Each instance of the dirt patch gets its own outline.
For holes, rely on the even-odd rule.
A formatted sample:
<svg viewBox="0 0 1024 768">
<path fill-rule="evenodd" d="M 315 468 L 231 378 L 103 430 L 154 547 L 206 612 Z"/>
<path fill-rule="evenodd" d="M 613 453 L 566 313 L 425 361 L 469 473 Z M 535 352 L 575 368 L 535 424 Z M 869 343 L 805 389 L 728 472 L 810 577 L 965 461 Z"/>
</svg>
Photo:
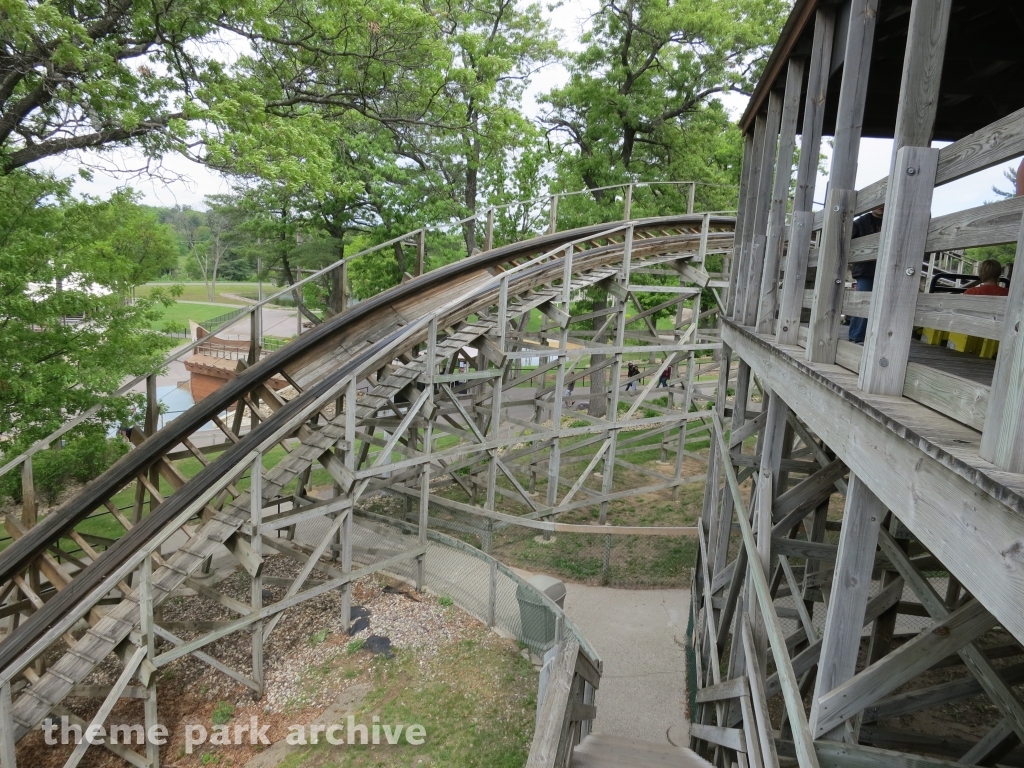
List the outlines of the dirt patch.
<svg viewBox="0 0 1024 768">
<path fill-rule="evenodd" d="M 188 768 L 210 765 L 240 766 L 271 748 L 257 744 L 195 747 L 190 755 L 185 752 L 186 725 L 203 725 L 212 735 L 214 724 L 247 725 L 254 717 L 272 743 L 285 739 L 291 725 L 313 723 L 324 717 L 341 719 L 350 712 L 360 714 L 368 725 L 379 714 L 383 703 L 419 692 L 429 680 L 449 686 L 433 696 L 465 697 L 478 686 L 477 676 L 499 682 L 488 693 L 489 706 L 520 713 L 514 732 L 501 741 L 509 750 L 526 750 L 532 735 L 532 711 L 527 701 L 536 694 L 536 672 L 519 654 L 519 646 L 493 634 L 475 618 L 432 597 L 411 592 L 407 586 L 376 575 L 353 583 L 353 601 L 368 617 L 363 628 L 351 636 L 341 631 L 339 592 L 331 591 L 288 610 L 264 646 L 265 692 L 257 702 L 250 689 L 190 655 L 161 668 L 158 680 L 158 720 L 169 729 L 168 743 L 161 748 L 161 765 Z M 236 617 L 230 610 L 198 594 L 165 601 L 160 623 L 187 641 L 203 633 L 183 631 L 181 622 L 215 621 Z M 42 768 L 63 766 L 73 747 L 44 745 L 43 732 L 33 731 L 18 744 L 18 764 Z M 248 677 L 252 673 L 250 634 L 238 631 L 203 648 L 205 652 Z M 121 699 L 106 724 L 142 724 L 144 720 L 142 700 Z M 98 745 L 87 750 L 81 766 L 100 768 L 127 765 L 123 760 Z M 240 601 L 248 601 L 249 581 L 240 571 L 217 585 L 221 592 Z M 70 712 L 90 722 L 102 700 L 71 696 L 63 703 Z M 264 577 L 294 577 L 298 565 L 286 557 L 273 556 L 266 559 Z M 122 669 L 112 656 L 83 682 L 109 686 Z M 389 638 L 393 658 L 364 649 L 365 639 L 372 635 Z M 437 722 L 428 741 L 434 751 L 445 749 L 445 724 Z M 393 722 L 411 723 L 433 705 L 422 701 Z M 286 587 L 275 585 L 265 597 L 267 603 L 282 598 Z M 259 768 L 268 768 L 290 758 L 294 750 L 281 752 L 276 762 L 259 762 Z M 450 669 L 453 658 L 467 665 L 465 670 Z M 171 648 L 169 643 L 159 642 L 158 653 Z M 351 765 L 384 764 L 358 761 Z M 132 746 L 141 755 L 145 747 Z"/>
</svg>

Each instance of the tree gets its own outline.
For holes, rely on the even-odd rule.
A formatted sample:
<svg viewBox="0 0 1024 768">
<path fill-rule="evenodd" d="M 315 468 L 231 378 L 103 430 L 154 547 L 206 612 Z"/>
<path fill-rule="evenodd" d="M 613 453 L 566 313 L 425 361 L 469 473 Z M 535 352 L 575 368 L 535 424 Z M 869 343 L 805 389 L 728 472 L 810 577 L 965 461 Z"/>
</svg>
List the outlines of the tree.
<svg viewBox="0 0 1024 768">
<path fill-rule="evenodd" d="M 563 189 L 590 188 L 597 203 L 608 203 L 613 194 L 597 188 L 630 181 L 694 180 L 714 185 L 698 189 L 699 200 L 705 211 L 734 207 L 742 138 L 716 96 L 729 91 L 749 93 L 789 9 L 783 0 L 604 0 L 583 38 L 586 48 L 571 58 L 569 83 L 543 97 L 548 106 L 542 118 L 557 164 L 558 177 Z M 682 196 L 665 190 L 648 198 L 649 214 L 679 211 Z M 585 206 L 585 199 L 576 199 L 574 205 Z"/>
<path fill-rule="evenodd" d="M 117 419 L 127 403 L 106 398 L 129 375 L 145 374 L 157 367 L 171 340 L 149 330 L 150 324 L 160 317 L 159 305 L 171 303 L 171 292 L 157 291 L 133 302 L 129 298 L 132 288 L 154 277 L 162 266 L 174 261 L 176 249 L 172 232 L 157 221 L 155 213 L 136 204 L 131 192 L 118 192 L 108 201 L 72 199 L 66 183 L 26 171 L 16 171 L 0 177 L 0 259 L 0 434 L 5 435 L 7 453 L 14 453 L 62 424 L 65 420 L 99 403 L 104 403 L 103 420 Z"/>
</svg>

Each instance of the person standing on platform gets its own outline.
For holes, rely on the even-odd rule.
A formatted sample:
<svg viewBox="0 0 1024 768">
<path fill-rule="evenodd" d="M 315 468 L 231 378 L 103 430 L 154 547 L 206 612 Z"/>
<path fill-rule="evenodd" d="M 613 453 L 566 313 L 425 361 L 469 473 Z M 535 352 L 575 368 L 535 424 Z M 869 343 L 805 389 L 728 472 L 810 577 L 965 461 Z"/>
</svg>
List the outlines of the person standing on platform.
<svg viewBox="0 0 1024 768">
<path fill-rule="evenodd" d="M 881 230 L 884 208 L 884 204 L 872 209 L 869 213 L 857 218 L 854 222 L 852 235 L 853 239 L 877 233 Z M 876 260 L 858 262 L 851 265 L 851 273 L 855 281 L 857 291 L 872 291 L 876 265 Z M 854 343 L 863 344 L 866 335 L 867 319 L 855 316 L 850 318 L 849 333 L 849 340 Z"/>
</svg>

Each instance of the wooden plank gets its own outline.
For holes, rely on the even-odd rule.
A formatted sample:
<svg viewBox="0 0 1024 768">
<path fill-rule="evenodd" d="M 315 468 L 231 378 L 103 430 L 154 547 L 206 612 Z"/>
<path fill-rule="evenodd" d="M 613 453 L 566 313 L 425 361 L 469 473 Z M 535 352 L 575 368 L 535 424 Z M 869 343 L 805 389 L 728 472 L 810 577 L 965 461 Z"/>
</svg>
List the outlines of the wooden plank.
<svg viewBox="0 0 1024 768">
<path fill-rule="evenodd" d="M 748 571 L 766 626 L 787 709 L 794 733 L 801 768 L 818 768 L 818 762 L 813 749 L 813 742 L 803 708 L 802 698 L 785 641 L 785 636 L 775 610 L 766 576 L 760 568 L 752 567 Z M 757 550 L 756 543 L 748 520 L 743 512 L 742 496 L 734 470 L 729 462 L 723 464 L 729 489 L 738 512 L 736 516 L 748 557 L 753 563 Z M 724 439 L 724 432 L 718 412 L 713 411 L 715 437 L 722 455 L 728 454 Z"/>
<path fill-rule="evenodd" d="M 939 96 L 939 92 L 952 0 L 914 0 L 911 10 L 900 92 L 900 98 L 894 131 L 893 160 L 894 165 L 899 150 L 906 146 L 928 147 L 931 142 Z"/>
<path fill-rule="evenodd" d="M 562 736 L 564 717 L 569 703 L 579 645 L 575 639 L 570 639 L 564 646 L 560 647 L 545 690 L 544 699 L 537 720 L 537 726 L 531 746 L 526 768 L 554 768 L 560 740 Z"/>
<path fill-rule="evenodd" d="M 746 214 L 746 205 L 752 170 L 755 164 L 754 151 L 754 136 L 750 133 L 745 133 L 738 201 L 738 208 L 736 216 L 734 232 L 734 251 L 731 259 L 729 280 L 726 286 L 727 292 L 725 307 L 725 314 L 729 316 L 733 315 L 736 299 L 739 269 L 741 261 L 742 245 L 742 234 L 745 228 Z"/>
<path fill-rule="evenodd" d="M 883 504 L 856 475 L 850 474 L 831 596 L 826 617 L 819 668 L 811 710 L 810 726 L 816 738 L 823 736 L 829 740 L 843 740 L 844 728 L 823 728 L 820 722 L 823 718 L 822 702 L 827 694 L 853 677 L 860 645 L 860 633 L 851 632 L 849 628 L 863 626 L 876 550 L 878 531 L 886 512 Z"/>
<path fill-rule="evenodd" d="M 740 626 L 741 636 L 747 668 L 750 673 L 749 678 L 751 693 L 751 705 L 756 723 L 756 730 L 761 757 L 765 765 L 770 768 L 778 765 L 778 757 L 773 736 L 773 730 L 763 686 L 764 669 L 753 645 L 751 626 L 748 617 L 744 615 L 741 619 Z"/>
<path fill-rule="evenodd" d="M 997 619 L 978 601 L 972 600 L 929 629 L 923 632 L 884 658 L 816 699 L 815 737 L 831 732 L 870 703 L 893 690 L 927 669 L 949 652 L 960 648 L 979 637 L 998 624 Z M 828 628 L 826 624 L 826 642 L 828 637 Z M 830 606 L 835 605 L 838 601 L 834 599 Z"/>
<path fill-rule="evenodd" d="M 756 321 L 760 330 L 767 332 L 773 323 L 779 297 L 779 267 L 783 249 L 786 224 L 785 220 L 792 176 L 796 132 L 805 67 L 805 58 L 794 57 L 789 60 L 784 94 L 774 183 L 770 203 L 763 270 L 760 286 Z"/>
<path fill-rule="evenodd" d="M 1024 154 L 1024 108 L 1003 117 L 946 147 L 941 148 L 936 183 L 941 185 L 957 180 L 971 174 L 1017 158 Z M 865 212 L 885 201 L 888 177 L 879 180 L 859 190 L 857 212 Z"/>
<path fill-rule="evenodd" d="M 836 481 L 841 480 L 846 473 L 846 468 L 841 460 L 836 459 L 783 494 L 777 497 L 773 505 L 772 513 L 773 519 L 777 522 L 786 516 L 812 502 L 817 502 L 822 494 L 835 488 Z"/>
<path fill-rule="evenodd" d="M 960 656 L 992 700 L 1015 729 L 1019 737 L 1024 735 L 1024 705 L 1006 683 L 987 657 L 974 643 L 960 649 Z M 884 551 L 931 616 L 939 620 L 946 620 L 950 614 L 945 604 L 910 559 L 887 532 L 883 532 L 880 542 Z"/>
<path fill-rule="evenodd" d="M 767 242 L 767 229 L 772 200 L 773 183 L 775 172 L 783 103 L 783 95 L 774 89 L 770 94 L 765 125 L 765 136 L 761 169 L 758 179 L 756 206 L 754 210 L 753 235 L 749 250 L 747 269 L 747 284 L 744 294 L 744 305 L 737 308 L 737 320 L 746 326 L 756 324 L 763 275 Z"/>
<path fill-rule="evenodd" d="M 758 192 L 764 171 L 763 158 L 766 139 L 766 117 L 760 113 L 755 119 L 752 145 L 746 158 L 752 164 L 746 192 L 746 199 L 743 205 L 743 228 L 739 233 L 739 241 L 734 246 L 734 262 L 737 263 L 730 293 L 736 295 L 732 302 L 730 316 L 742 321 L 744 315 L 748 285 L 749 263 L 752 247 L 757 206 Z"/>
<path fill-rule="evenodd" d="M 697 703 L 703 703 L 737 698 L 746 693 L 747 682 L 745 677 L 737 677 L 717 684 L 705 687 L 697 691 L 695 699 Z"/>
<path fill-rule="evenodd" d="M 922 294 L 917 297 L 917 306 L 914 318 L 914 325 L 999 340 L 1003 337 L 1004 317 L 1008 303 L 1007 297 L 991 296 L 978 296 L 958 294 Z M 870 301 L 871 293 L 861 293 Z"/>
<path fill-rule="evenodd" d="M 837 111 L 832 160 L 829 183 L 829 190 L 854 190 L 859 150 L 873 47 L 875 25 L 879 6 L 878 0 L 850 0 L 850 6 L 841 87 Z"/>
<path fill-rule="evenodd" d="M 1024 334 L 1021 327 L 1024 322 L 1024 281 L 1019 274 L 1011 283 L 1003 334 L 993 378 L 988 411 L 980 449 L 980 455 L 1002 469 L 1012 472 L 1024 472 L 1024 408 L 1021 404 L 1024 400 Z M 1016 255 L 1019 261 L 1024 255 L 1024 216 L 1019 227 Z"/>
<path fill-rule="evenodd" d="M 938 151 L 925 147 L 906 146 L 899 151 L 892 171 L 890 189 L 886 204 L 886 215 L 882 224 L 881 240 L 860 374 L 860 388 L 866 392 L 884 395 L 898 395 L 902 393 L 920 283 L 921 256 L 928 227 Z"/>
<path fill-rule="evenodd" d="M 740 752 L 747 752 L 746 741 L 743 730 L 693 722 L 690 726 L 691 737 L 699 739 Z"/>
<path fill-rule="evenodd" d="M 856 192 L 848 189 L 830 187 L 825 209 L 826 215 L 822 232 L 808 334 L 806 356 L 809 361 L 831 364 L 835 361 L 847 261 L 852 236 L 853 218 L 852 212 L 855 204 Z"/>
<path fill-rule="evenodd" d="M 912 361 L 916 348 L 911 346 L 911 361 L 908 365 L 902 393 L 904 397 L 914 400 L 947 416 L 980 431 L 984 426 L 991 388 L 948 371 L 935 366 Z M 840 340 L 837 350 L 837 364 L 855 372 L 860 370 L 863 346 Z"/>
<path fill-rule="evenodd" d="M 989 245 L 1015 243 L 1018 238 L 1021 214 L 1024 209 L 1024 197 L 1017 197 L 933 218 L 929 226 L 925 250 L 929 253 Z M 879 233 L 858 238 L 851 248 L 848 263 L 876 260 L 878 251 Z"/>
</svg>

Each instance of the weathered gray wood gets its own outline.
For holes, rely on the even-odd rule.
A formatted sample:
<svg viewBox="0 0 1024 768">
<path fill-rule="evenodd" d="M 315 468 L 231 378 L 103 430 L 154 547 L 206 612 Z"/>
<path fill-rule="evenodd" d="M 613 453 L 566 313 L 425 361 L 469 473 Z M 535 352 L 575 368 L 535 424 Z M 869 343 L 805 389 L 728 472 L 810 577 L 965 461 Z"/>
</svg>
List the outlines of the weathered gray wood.
<svg viewBox="0 0 1024 768">
<path fill-rule="evenodd" d="M 763 686 L 764 669 L 753 643 L 751 626 L 746 616 L 742 616 L 740 629 L 749 677 L 751 694 L 751 703 L 756 721 L 758 740 L 761 756 L 765 765 L 770 768 L 778 765 L 778 756 L 772 734 L 773 730 Z"/>
<path fill-rule="evenodd" d="M 905 397 L 927 406 L 979 431 L 983 428 L 990 395 L 990 387 L 957 375 L 950 371 L 912 361 L 908 365 L 902 393 Z M 836 363 L 856 373 L 860 370 L 863 347 L 841 340 L 838 346 Z"/>
<path fill-rule="evenodd" d="M 865 709 L 863 719 L 865 723 L 888 719 L 957 701 L 984 693 L 984 689 L 980 681 L 971 675 L 956 680 L 910 691 L 881 700 L 876 704 Z M 1000 675 L 1008 685 L 1014 685 L 1024 680 L 1024 664 L 1015 664 L 1010 666 L 998 668 Z"/>
<path fill-rule="evenodd" d="M 929 226 L 925 252 L 951 251 L 987 245 L 1015 243 L 1018 239 L 1021 214 L 1024 209 L 1024 197 L 1017 197 L 933 218 Z M 880 235 L 876 233 L 859 238 L 850 248 L 849 263 L 874 260 L 877 256 Z"/>
<path fill-rule="evenodd" d="M 547 685 L 527 763 L 527 768 L 555 768 L 557 755 L 564 732 L 567 710 L 570 705 L 570 698 L 579 646 L 574 638 L 558 650 L 555 664 L 548 679 Z"/>
<path fill-rule="evenodd" d="M 1013 748 L 1019 739 L 1014 731 L 1012 724 L 1005 718 L 991 729 L 966 753 L 957 761 L 967 765 L 975 765 L 983 763 L 987 765 L 1000 758 Z"/>
<path fill-rule="evenodd" d="M 911 10 L 900 92 L 900 99 L 895 127 L 892 163 L 896 164 L 897 152 L 905 146 L 928 147 L 931 142 L 937 107 L 952 0 L 914 0 Z"/>
<path fill-rule="evenodd" d="M 961 763 L 874 747 L 821 741 L 815 745 L 822 768 L 957 768 Z"/>
<path fill-rule="evenodd" d="M 746 740 L 742 730 L 699 723 L 691 723 L 691 736 L 708 742 L 741 752 L 747 752 Z"/>
<path fill-rule="evenodd" d="M 767 170 L 763 167 L 765 147 L 769 140 L 766 132 L 767 120 L 766 115 L 758 115 L 755 120 L 753 142 L 751 148 L 752 164 L 746 192 L 746 202 L 740 201 L 744 206 L 743 229 L 738 235 L 739 239 L 734 245 L 734 259 L 740 260 L 732 287 L 736 295 L 731 316 L 743 323 L 749 285 L 750 262 L 755 234 L 755 226 L 757 215 L 758 194 L 762 184 L 762 177 Z"/>
<path fill-rule="evenodd" d="M 702 703 L 737 698 L 746 693 L 746 677 L 740 677 L 724 681 L 721 683 L 705 687 L 697 691 L 695 699 L 697 703 Z"/>
<path fill-rule="evenodd" d="M 975 676 L 986 693 L 1013 726 L 1019 736 L 1024 736 L 1024 705 L 1001 677 L 1000 673 L 986 656 L 975 644 L 971 643 L 960 649 L 959 653 L 965 664 Z M 944 602 L 888 532 L 883 531 L 880 540 L 882 549 L 932 617 L 938 620 L 945 620 L 950 614 Z"/>
<path fill-rule="evenodd" d="M 883 504 L 857 476 L 851 474 L 849 481 L 835 572 L 823 636 L 823 642 L 810 718 L 811 729 L 816 738 L 823 735 L 829 740 L 840 740 L 843 736 L 843 728 L 822 727 L 821 722 L 826 713 L 822 709 L 822 701 L 827 694 L 853 677 L 860 645 L 860 633 L 850 632 L 850 628 L 863 626 L 872 571 L 874 567 L 878 530 L 886 512 Z"/>
<path fill-rule="evenodd" d="M 980 450 L 981 456 L 1002 469 L 1012 472 L 1024 472 L 1024 363 L 1024 335 L 1021 331 L 1024 320 L 1024 277 L 1018 274 L 1011 283 L 1003 334 L 995 370 Z M 1017 259 L 1024 265 L 1024 219 L 1021 221 L 1017 246 Z"/>
<path fill-rule="evenodd" d="M 813 742 L 808 725 L 797 681 L 785 642 L 785 636 L 774 607 L 766 574 L 759 568 L 753 567 L 748 569 L 756 597 L 764 618 L 787 709 L 794 732 L 801 768 L 818 767 L 818 762 L 813 749 Z M 755 562 L 757 547 L 749 522 L 742 512 L 735 517 L 739 524 L 744 546 L 749 560 Z M 738 510 L 743 510 L 742 496 L 734 469 L 726 461 L 723 466 L 731 495 Z M 727 453 L 722 425 L 718 412 L 714 412 L 715 437 L 723 456 Z"/>
<path fill-rule="evenodd" d="M 826 216 L 821 238 L 806 352 L 807 359 L 814 362 L 831 363 L 835 361 L 847 261 L 852 236 L 853 214 L 857 193 L 849 189 L 831 187 L 826 203 Z"/>
<path fill-rule="evenodd" d="M 941 449 L 919 429 L 907 429 L 892 417 L 894 404 L 890 398 L 852 396 L 826 377 L 824 372 L 790 356 L 799 349 L 772 350 L 766 343 L 724 319 L 722 340 L 749 362 L 766 386 L 779 393 L 814 433 L 822 438 L 855 474 L 865 480 L 888 508 L 898 510 L 900 519 L 931 552 L 944 562 L 969 592 L 979 597 L 1015 637 L 1024 638 L 1024 619 L 1018 607 L 1024 602 L 1024 564 L 1003 553 L 1016 552 L 1021 534 L 1020 513 L 1011 508 L 1015 495 L 970 465 Z M 922 422 L 926 409 L 904 399 L 899 402 L 901 421 Z M 853 377 L 829 367 L 826 373 L 852 385 Z M 934 424 L 950 423 L 933 414 L 927 414 Z M 959 510 L 951 514 L 941 510 Z"/>
<path fill-rule="evenodd" d="M 11 685 L 9 680 L 5 680 L 0 685 L 0 764 L 5 768 L 17 768 L 16 757 L 16 742 L 14 736 L 14 726 L 12 715 Z"/>
<path fill-rule="evenodd" d="M 1008 302 L 1007 297 L 991 296 L 978 296 L 958 294 L 931 294 L 921 293 L 917 299 L 917 306 L 913 322 L 915 326 L 920 326 L 998 340 L 1004 336 L 1004 317 Z M 866 292 L 861 294 L 871 300 L 872 293 Z M 847 295 L 856 295 L 855 291 Z"/>
<path fill-rule="evenodd" d="M 985 633 L 999 622 L 977 600 L 972 600 L 886 657 L 817 699 L 812 715 L 817 737 L 826 734 L 841 725 L 845 720 L 861 711 L 866 705 L 898 687 L 930 667 L 949 652 L 960 648 Z M 828 627 L 824 638 L 828 641 Z"/>
<path fill-rule="evenodd" d="M 941 149 L 936 184 L 941 185 L 1019 157 L 1024 153 L 1024 108 L 1008 115 Z M 861 189 L 858 196 L 858 213 L 867 211 L 885 201 L 888 177 L 879 180 Z"/>
<path fill-rule="evenodd" d="M 734 247 L 729 267 L 730 272 L 725 305 L 725 314 L 730 317 L 734 315 L 738 281 L 739 267 L 742 262 L 741 256 L 742 246 L 742 233 L 745 227 L 748 192 L 750 185 L 750 180 L 755 162 L 754 155 L 754 136 L 748 132 L 744 137 L 744 147 L 738 201 L 738 207 L 735 224 L 734 237 Z"/>
<path fill-rule="evenodd" d="M 821 141 L 835 25 L 835 6 L 821 5 L 816 12 L 801 139 L 800 159 L 797 173 L 788 251 L 784 267 L 785 271 L 779 304 L 777 336 L 780 343 L 795 344 L 800 322 L 801 302 L 800 298 L 805 284 L 814 217 L 812 209 Z"/>
<path fill-rule="evenodd" d="M 846 473 L 846 468 L 841 460 L 836 459 L 783 494 L 776 498 L 772 511 L 773 519 L 777 522 L 794 511 L 801 509 L 812 502 L 817 502 L 824 492 L 831 492 L 835 487 L 836 481 L 841 479 Z"/>
<path fill-rule="evenodd" d="M 779 267 L 784 244 L 786 211 L 790 190 L 795 140 L 805 65 L 804 57 L 794 57 L 789 60 L 786 78 L 786 86 L 783 102 L 775 175 L 771 198 L 767 229 L 764 263 L 759 292 L 759 303 L 756 312 L 756 321 L 760 331 L 769 332 L 778 304 Z"/>
<path fill-rule="evenodd" d="M 886 215 L 883 220 L 879 254 L 860 374 L 860 388 L 866 392 L 885 395 L 898 395 L 902 392 L 920 283 L 921 257 L 928 227 L 938 150 L 907 145 L 897 153 L 886 203 Z"/>
<path fill-rule="evenodd" d="M 879 4 L 878 0 L 851 0 L 843 65 L 842 81 L 838 105 L 829 189 L 853 190 L 856 178 L 857 162 L 872 54 L 875 26 Z"/>
</svg>

